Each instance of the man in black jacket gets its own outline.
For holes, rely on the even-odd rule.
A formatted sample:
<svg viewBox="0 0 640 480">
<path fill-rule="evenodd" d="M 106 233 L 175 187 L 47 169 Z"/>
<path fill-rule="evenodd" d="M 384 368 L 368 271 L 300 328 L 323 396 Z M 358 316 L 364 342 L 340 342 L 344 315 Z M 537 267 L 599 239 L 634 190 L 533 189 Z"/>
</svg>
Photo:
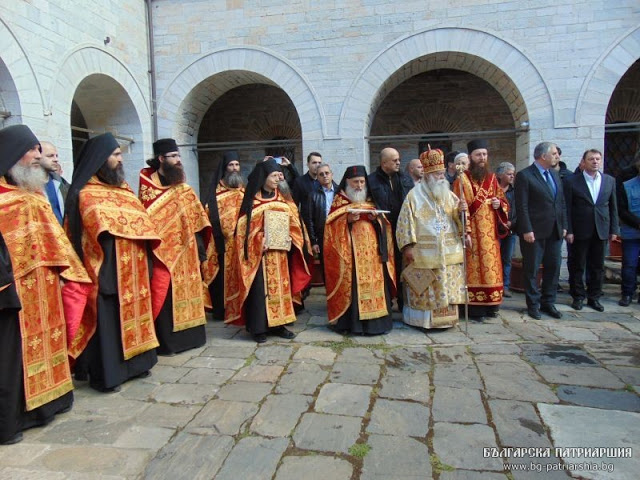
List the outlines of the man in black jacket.
<svg viewBox="0 0 640 480">
<path fill-rule="evenodd" d="M 582 159 L 583 168 L 582 172 L 566 177 L 564 181 L 564 187 L 568 225 L 566 240 L 571 246 L 573 259 L 570 266 L 572 270 L 570 292 L 573 298 L 572 309 L 581 310 L 585 296 L 590 307 L 600 312 L 605 310 L 599 301 L 602 291 L 605 252 L 607 240 L 613 241 L 619 233 L 615 180 L 609 175 L 601 174 L 599 170 L 602 160 L 602 153 L 594 148 L 584 152 Z M 583 280 L 585 269 L 587 270 L 587 290 L 585 291 Z"/>
<path fill-rule="evenodd" d="M 391 224 L 393 234 L 396 265 L 401 265 L 402 257 L 396 242 L 396 230 L 397 220 L 404 200 L 409 191 L 414 187 L 414 182 L 411 177 L 400 171 L 400 156 L 397 150 L 390 148 L 384 148 L 380 153 L 380 165 L 368 178 L 372 197 L 378 209 L 391 211 L 388 217 Z M 400 283 L 401 268 L 396 269 L 398 295 L 397 299 L 399 311 L 402 311 L 403 304 L 402 295 L 402 287 Z"/>
<path fill-rule="evenodd" d="M 333 180 L 332 171 L 328 164 L 322 163 L 317 170 L 317 174 L 320 185 L 309 196 L 304 220 L 308 230 L 310 241 L 314 255 L 317 255 L 323 265 L 323 243 L 324 229 L 326 218 L 331 207 L 334 195 L 337 192 L 338 186 Z"/>
<path fill-rule="evenodd" d="M 316 152 L 311 152 L 307 157 L 308 172 L 303 175 L 296 178 L 294 183 L 292 183 L 292 193 L 294 201 L 301 209 L 301 210 L 305 208 L 309 194 L 313 191 L 317 189 L 319 185 L 317 175 L 317 168 L 322 162 L 322 157 L 320 153 Z"/>
</svg>

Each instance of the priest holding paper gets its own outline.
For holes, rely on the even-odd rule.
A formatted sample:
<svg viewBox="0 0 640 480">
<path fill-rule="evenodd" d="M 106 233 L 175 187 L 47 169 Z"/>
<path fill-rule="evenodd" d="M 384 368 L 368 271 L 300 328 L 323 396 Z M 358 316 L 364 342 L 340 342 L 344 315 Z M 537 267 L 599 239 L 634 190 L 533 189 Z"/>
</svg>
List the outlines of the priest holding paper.
<svg viewBox="0 0 640 480">
<path fill-rule="evenodd" d="M 397 243 L 403 254 L 403 269 L 402 274 L 404 289 L 403 321 L 407 324 L 423 328 L 446 328 L 456 325 L 458 321 L 458 311 L 457 304 L 465 303 L 465 274 L 463 264 L 463 248 L 461 235 L 460 208 L 460 200 L 450 189 L 449 183 L 445 176 L 444 157 L 442 150 L 427 150 L 419 157 L 424 168 L 424 177 L 416 187 L 409 192 L 401 208 L 396 231 Z"/>
<path fill-rule="evenodd" d="M 378 209 L 369 196 L 367 171 L 364 166 L 349 166 L 346 171 L 336 193 L 325 225 L 324 238 L 324 262 L 329 322 L 338 333 L 348 332 L 355 334 L 375 335 L 387 333 L 392 329 L 391 300 L 396 295 L 393 237 L 390 224 L 385 215 L 389 213 Z"/>
<path fill-rule="evenodd" d="M 311 279 L 303 254 L 304 242 L 299 216 L 294 213 L 278 190 L 281 169 L 273 158 L 257 164 L 249 176 L 236 228 L 234 260 L 238 272 L 237 285 L 231 286 L 225 313 L 225 322 L 244 326 L 257 343 L 264 343 L 268 333 L 287 339 L 293 339 L 296 335 L 284 326 L 296 320 L 292 298 L 304 289 Z"/>
</svg>

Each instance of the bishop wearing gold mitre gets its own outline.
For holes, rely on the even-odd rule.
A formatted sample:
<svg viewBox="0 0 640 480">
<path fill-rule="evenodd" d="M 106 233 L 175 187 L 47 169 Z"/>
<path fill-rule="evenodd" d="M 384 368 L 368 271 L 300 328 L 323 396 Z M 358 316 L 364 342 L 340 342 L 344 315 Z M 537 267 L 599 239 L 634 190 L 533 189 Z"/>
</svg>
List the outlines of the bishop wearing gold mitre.
<svg viewBox="0 0 640 480">
<path fill-rule="evenodd" d="M 397 243 L 403 254 L 403 269 L 402 273 L 404 292 L 403 320 L 406 324 L 423 328 L 446 328 L 456 325 L 458 321 L 458 304 L 465 303 L 465 276 L 463 262 L 464 253 L 461 234 L 460 201 L 456 195 L 450 191 L 450 185 L 445 175 L 444 156 L 442 151 L 437 149 L 429 150 L 421 154 L 420 159 L 424 169 L 424 177 L 408 194 L 403 203 L 399 216 L 396 233 Z"/>
<path fill-rule="evenodd" d="M 73 387 L 68 356 L 68 345 L 75 335 L 89 295 L 93 288 L 91 281 L 52 210 L 44 191 L 49 176 L 40 164 L 42 146 L 31 130 L 25 125 L 14 125 L 0 130 L 0 444 L 12 444 L 23 440 L 22 431 L 28 428 L 49 423 L 55 415 L 69 410 L 73 402 Z"/>
<path fill-rule="evenodd" d="M 209 300 L 208 287 L 218 270 L 218 259 L 214 248 L 207 248 L 212 241 L 211 226 L 207 215 L 196 193 L 186 182 L 186 176 L 175 139 L 168 138 L 158 140 L 153 144 L 154 158 L 147 160 L 148 168 L 144 168 L 140 173 L 139 197 L 162 240 L 158 252 L 165 262 L 171 277 L 167 295 L 155 321 L 156 332 L 160 345 L 157 350 L 158 355 L 171 356 L 177 353 L 202 346 L 206 343 L 205 322 L 205 305 Z"/>
<path fill-rule="evenodd" d="M 268 333 L 287 339 L 295 338 L 295 334 L 284 326 L 296 321 L 293 298 L 307 286 L 311 279 L 303 254 L 305 246 L 299 216 L 295 214 L 278 190 L 281 169 L 273 158 L 256 164 L 249 177 L 236 229 L 235 243 L 235 262 L 238 273 L 237 284 L 231 286 L 232 297 L 228 299 L 225 314 L 225 322 L 246 326 L 247 331 L 252 334 L 257 343 L 264 343 Z"/>
<path fill-rule="evenodd" d="M 367 172 L 365 166 L 349 166 L 344 174 L 326 220 L 324 236 L 324 265 L 329 321 L 335 331 L 369 335 L 388 333 L 393 328 L 391 299 L 396 295 L 394 253 L 391 225 L 383 213 L 378 210 L 369 195 Z"/>
</svg>

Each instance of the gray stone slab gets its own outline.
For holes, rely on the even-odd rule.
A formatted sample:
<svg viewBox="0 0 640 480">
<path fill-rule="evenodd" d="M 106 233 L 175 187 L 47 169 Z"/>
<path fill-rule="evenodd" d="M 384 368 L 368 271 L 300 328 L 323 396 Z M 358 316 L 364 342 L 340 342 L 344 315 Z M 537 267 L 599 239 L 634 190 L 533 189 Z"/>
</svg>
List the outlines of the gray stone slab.
<svg viewBox="0 0 640 480">
<path fill-rule="evenodd" d="M 234 381 L 258 382 L 263 383 L 276 383 L 285 367 L 275 365 L 251 365 L 241 369 L 233 378 Z"/>
<path fill-rule="evenodd" d="M 406 373 L 402 375 L 390 376 L 384 376 L 381 381 L 382 388 L 379 393 L 379 397 L 386 398 L 408 400 L 412 400 L 424 403 L 428 403 L 430 394 L 430 381 L 428 375 L 424 373 Z"/>
<path fill-rule="evenodd" d="M 471 364 L 473 361 L 467 350 L 466 346 L 452 345 L 454 346 L 440 347 L 434 347 L 432 351 L 434 363 L 456 363 Z"/>
<path fill-rule="evenodd" d="M 331 348 L 309 345 L 303 345 L 298 350 L 293 357 L 293 360 L 309 363 L 313 363 L 321 365 L 331 365 L 335 362 L 336 354 Z"/>
<path fill-rule="evenodd" d="M 258 409 L 257 404 L 242 402 L 235 402 L 220 400 L 212 400 L 202 409 L 186 427 L 190 433 L 196 433 L 206 435 L 237 435 L 245 423 L 249 420 L 257 413 Z"/>
<path fill-rule="evenodd" d="M 343 336 L 339 334 L 330 330 L 326 327 L 315 327 L 313 328 L 309 328 L 302 332 L 297 335 L 295 342 L 299 343 L 303 343 L 307 344 L 315 342 L 339 342 L 343 340 Z"/>
<path fill-rule="evenodd" d="M 217 392 L 219 387 L 211 385 L 183 384 L 164 384 L 154 391 L 153 398 L 156 402 L 175 404 L 191 405 L 206 404 Z"/>
<path fill-rule="evenodd" d="M 321 389 L 315 403 L 315 409 L 317 412 L 333 414 L 363 417 L 369 408 L 372 387 L 368 386 L 336 383 L 327 383 Z"/>
<path fill-rule="evenodd" d="M 424 347 L 400 347 L 388 352 L 386 356 L 386 364 L 389 369 L 401 370 L 407 372 L 427 372 L 431 370 L 432 365 L 430 352 Z"/>
<path fill-rule="evenodd" d="M 192 420 L 195 415 L 202 407 L 193 405 L 172 405 L 161 403 L 151 403 L 141 414 L 136 417 L 136 421 L 143 425 L 153 425 L 158 427 L 175 428 L 182 427 Z"/>
<path fill-rule="evenodd" d="M 615 343 L 597 343 L 585 345 L 585 348 L 598 360 L 606 365 L 634 366 L 636 367 L 640 366 L 640 353 L 637 344 L 617 342 Z"/>
<path fill-rule="evenodd" d="M 5 467 L 22 467 L 28 465 L 50 449 L 49 445 L 41 444 L 31 443 L 25 435 L 25 440 L 8 448 L 0 448 L 0 466 Z"/>
<path fill-rule="evenodd" d="M 157 384 L 147 382 L 143 380 L 142 381 L 128 382 L 123 385 L 120 394 L 123 398 L 134 400 L 139 400 L 145 402 L 152 398 L 154 392 L 158 386 Z"/>
<path fill-rule="evenodd" d="M 256 349 L 255 354 L 258 364 L 267 365 L 286 365 L 288 362 L 294 349 L 292 346 L 286 345 L 266 345 L 264 346 L 260 346 Z"/>
<path fill-rule="evenodd" d="M 486 387 L 485 394 L 491 398 L 497 398 L 537 402 L 557 402 L 558 399 L 549 387 L 540 381 L 538 376 L 532 368 L 524 362 L 518 363 L 485 363 L 479 362 L 477 364 Z"/>
<path fill-rule="evenodd" d="M 474 356 L 477 362 L 488 363 L 521 363 L 522 359 L 517 355 L 491 354 L 479 354 Z"/>
<path fill-rule="evenodd" d="M 638 335 L 620 327 L 615 328 L 605 328 L 595 331 L 601 341 L 621 341 L 638 342 L 639 339 Z"/>
<path fill-rule="evenodd" d="M 353 467 L 348 461 L 338 458 L 316 455 L 307 455 L 303 456 L 284 456 L 276 474 L 275 480 L 350 480 L 353 472 Z"/>
<path fill-rule="evenodd" d="M 416 329 L 393 329 L 385 336 L 384 340 L 389 345 L 428 345 L 434 343 L 423 331 Z"/>
<path fill-rule="evenodd" d="M 577 346 L 569 345 L 545 344 L 537 344 L 533 345 L 523 345 L 522 348 L 524 355 L 529 361 L 535 364 L 542 365 L 577 366 L 597 366 L 598 362 L 583 349 Z"/>
<path fill-rule="evenodd" d="M 148 404 L 141 401 L 125 399 L 118 394 L 105 394 L 90 389 L 87 384 L 82 390 L 78 389 L 74 390 L 74 404 L 72 410 L 74 414 L 92 416 L 100 416 L 120 418 L 120 419 L 134 417 L 139 414 L 146 408 Z"/>
<path fill-rule="evenodd" d="M 408 480 L 429 479 L 433 477 L 428 449 L 426 445 L 412 438 L 377 435 L 370 435 L 367 442 L 371 446 L 371 450 L 364 458 L 360 480 Z"/>
<path fill-rule="evenodd" d="M 435 422 L 470 423 L 479 423 L 486 424 L 487 420 L 486 415 L 479 390 L 463 388 L 455 388 L 444 386 L 436 386 L 435 391 L 432 409 L 432 414 Z"/>
<path fill-rule="evenodd" d="M 333 371 L 331 372 L 330 379 L 332 382 L 364 385 L 373 385 L 379 382 L 380 371 L 380 367 L 376 364 L 346 363 L 348 362 L 336 362 L 333 367 Z"/>
<path fill-rule="evenodd" d="M 74 415 L 62 421 L 56 422 L 47 428 L 40 436 L 38 440 L 39 442 L 55 444 L 74 444 L 81 445 L 94 444 L 111 445 L 130 427 L 130 421 L 116 418 L 98 417 L 79 417 Z"/>
<path fill-rule="evenodd" d="M 142 425 L 131 425 L 116 441 L 113 446 L 124 448 L 133 448 L 158 450 L 164 446 L 175 433 L 174 429 Z"/>
<path fill-rule="evenodd" d="M 255 344 L 250 346 L 241 344 L 235 344 L 237 345 L 219 346 L 214 346 L 206 348 L 203 352 L 201 356 L 208 356 L 220 358 L 236 358 L 245 359 L 251 356 L 256 349 Z"/>
<path fill-rule="evenodd" d="M 270 395 L 262 405 L 259 412 L 254 418 L 250 427 L 251 431 L 263 436 L 272 437 L 288 437 L 297 423 L 302 413 L 308 410 L 313 398 L 309 396 L 299 395 Z"/>
<path fill-rule="evenodd" d="M 484 458 L 483 453 L 483 448 L 496 447 L 495 434 L 489 426 L 476 424 L 468 425 L 436 422 L 434 426 L 433 448 L 440 462 L 456 468 L 472 470 L 487 470 L 502 471 L 503 465 L 499 458 Z"/>
<path fill-rule="evenodd" d="M 308 326 L 326 326 L 328 322 L 326 315 L 324 316 L 311 315 L 307 323 Z"/>
<path fill-rule="evenodd" d="M 561 400 L 576 405 L 612 410 L 618 410 L 640 412 L 640 397 L 634 393 L 622 390 L 611 390 L 570 385 L 560 385 L 557 389 L 556 393 Z"/>
<path fill-rule="evenodd" d="M 315 393 L 319 385 L 326 381 L 329 373 L 316 364 L 301 362 L 291 362 L 285 372 L 281 377 L 276 387 L 276 392 L 285 394 L 289 393 L 294 394 L 302 394 L 311 395 Z"/>
<path fill-rule="evenodd" d="M 634 367 L 617 366 L 611 365 L 613 366 L 607 366 L 607 369 L 613 373 L 625 383 L 632 385 L 640 385 L 640 368 Z"/>
<path fill-rule="evenodd" d="M 586 328 L 579 328 L 556 324 L 550 324 L 549 328 L 553 334 L 557 336 L 561 340 L 576 342 L 582 342 L 597 341 L 599 337 L 590 330 Z"/>
<path fill-rule="evenodd" d="M 338 357 L 338 362 L 356 363 L 365 364 L 384 364 L 384 357 L 376 354 L 369 348 L 361 347 L 356 348 L 345 348 Z"/>
<path fill-rule="evenodd" d="M 538 342 L 550 342 L 557 341 L 558 337 L 549 331 L 548 329 L 536 324 L 526 322 L 528 323 L 512 323 L 509 327 L 512 332 L 520 337 L 525 341 Z"/>
<path fill-rule="evenodd" d="M 185 384 L 212 385 L 220 385 L 226 382 L 231 377 L 236 374 L 236 370 L 207 368 L 193 368 L 190 372 L 180 379 L 178 383 Z"/>
<path fill-rule="evenodd" d="M 177 435 L 151 462 L 146 469 L 144 478 L 150 480 L 173 480 L 183 478 L 193 480 L 209 480 L 215 477 L 225 459 L 233 447 L 233 439 L 228 436 L 214 436 L 194 435 L 183 432 Z"/>
<path fill-rule="evenodd" d="M 241 358 L 213 357 L 215 356 L 201 356 L 190 359 L 183 366 L 190 368 L 228 369 L 237 370 L 241 368 L 245 365 L 245 359 Z"/>
<path fill-rule="evenodd" d="M 574 367 L 566 366 L 560 366 L 538 365 L 535 368 L 544 379 L 550 383 L 574 385 L 590 386 L 606 388 L 615 388 L 617 389 L 624 388 L 624 384 L 613 374 L 604 368 L 598 367 L 588 367 L 578 366 Z"/>
<path fill-rule="evenodd" d="M 258 403 L 262 401 L 271 391 L 273 388 L 273 384 L 269 383 L 249 382 L 231 382 L 221 387 L 217 394 L 217 397 L 222 400 Z"/>
<path fill-rule="evenodd" d="M 374 405 L 369 424 L 365 430 L 371 434 L 394 435 L 400 437 L 424 437 L 428 434 L 429 420 L 430 415 L 428 407 L 417 403 L 395 400 L 377 399 Z"/>
<path fill-rule="evenodd" d="M 549 427 L 553 442 L 556 447 L 615 447 L 630 448 L 633 453 L 632 458 L 591 458 L 571 457 L 563 455 L 565 462 L 576 463 L 584 461 L 601 463 L 603 461 L 614 465 L 614 472 L 603 472 L 581 471 L 580 476 L 591 479 L 632 480 L 636 479 L 640 470 L 640 456 L 634 453 L 640 451 L 640 414 L 636 413 L 611 410 L 603 410 L 585 407 L 541 404 L 537 406 L 545 424 Z"/>
<path fill-rule="evenodd" d="M 478 371 L 475 365 L 457 364 L 439 364 L 435 366 L 433 383 L 436 387 L 441 386 L 458 387 L 462 386 L 473 389 L 483 389 L 484 387 Z"/>
<path fill-rule="evenodd" d="M 490 400 L 488 403 L 501 445 L 513 447 L 549 447 L 551 446 L 544 427 L 533 406 L 531 403 L 508 400 Z"/>
<path fill-rule="evenodd" d="M 59 448 L 53 447 L 29 466 L 39 470 L 43 468 L 52 471 L 86 473 L 91 474 L 97 472 L 106 475 L 118 475 L 126 477 L 137 477 L 143 472 L 145 467 L 152 457 L 152 453 L 147 450 L 136 450 L 124 448 L 107 448 L 91 445 L 83 446 L 70 446 Z"/>
<path fill-rule="evenodd" d="M 464 321 L 461 320 L 459 327 L 448 329 L 432 329 L 427 332 L 427 336 L 431 339 L 434 344 L 464 345 L 467 345 L 472 343 L 471 339 L 464 332 Z"/>
<path fill-rule="evenodd" d="M 357 417 L 342 416 L 312 413 L 305 413 L 302 418 L 294 433 L 293 438 L 296 447 L 307 450 L 348 453 L 349 448 L 357 441 L 360 435 L 361 423 L 362 419 Z"/>
<path fill-rule="evenodd" d="M 506 355 L 519 355 L 522 351 L 520 346 L 516 344 L 510 343 L 500 343 L 496 344 L 482 344 L 474 345 L 470 346 L 471 354 L 483 354 Z"/>
<path fill-rule="evenodd" d="M 67 473 L 46 471 L 30 470 L 23 468 L 4 467 L 4 468 L 0 467 L 0 477 L 4 480 L 67 480 L 69 477 Z M 124 477 L 114 477 L 119 480 Z"/>
<path fill-rule="evenodd" d="M 148 382 L 160 384 L 169 383 L 174 383 L 176 382 L 190 371 L 190 368 L 161 365 L 156 365 L 152 370 L 152 375 L 145 380 Z M 185 362 L 189 360 L 186 358 Z"/>
</svg>

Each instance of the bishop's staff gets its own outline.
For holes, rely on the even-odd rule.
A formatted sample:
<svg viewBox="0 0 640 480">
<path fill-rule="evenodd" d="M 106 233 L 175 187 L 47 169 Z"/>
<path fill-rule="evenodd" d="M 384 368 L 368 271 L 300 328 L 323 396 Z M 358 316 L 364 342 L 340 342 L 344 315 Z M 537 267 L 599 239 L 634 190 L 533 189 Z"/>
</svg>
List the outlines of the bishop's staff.
<svg viewBox="0 0 640 480">
<path fill-rule="evenodd" d="M 469 333 L 468 332 L 469 308 L 469 300 L 467 278 L 466 243 L 466 218 L 467 208 L 461 209 L 462 231 L 463 259 L 464 284 L 465 294 L 465 334 Z M 464 202 L 466 208 L 466 201 L 464 191 L 464 183 L 462 178 L 459 182 L 461 195 L 460 202 Z M 465 166 L 460 164 L 455 166 L 459 176 L 463 175 L 465 170 Z"/>
</svg>

